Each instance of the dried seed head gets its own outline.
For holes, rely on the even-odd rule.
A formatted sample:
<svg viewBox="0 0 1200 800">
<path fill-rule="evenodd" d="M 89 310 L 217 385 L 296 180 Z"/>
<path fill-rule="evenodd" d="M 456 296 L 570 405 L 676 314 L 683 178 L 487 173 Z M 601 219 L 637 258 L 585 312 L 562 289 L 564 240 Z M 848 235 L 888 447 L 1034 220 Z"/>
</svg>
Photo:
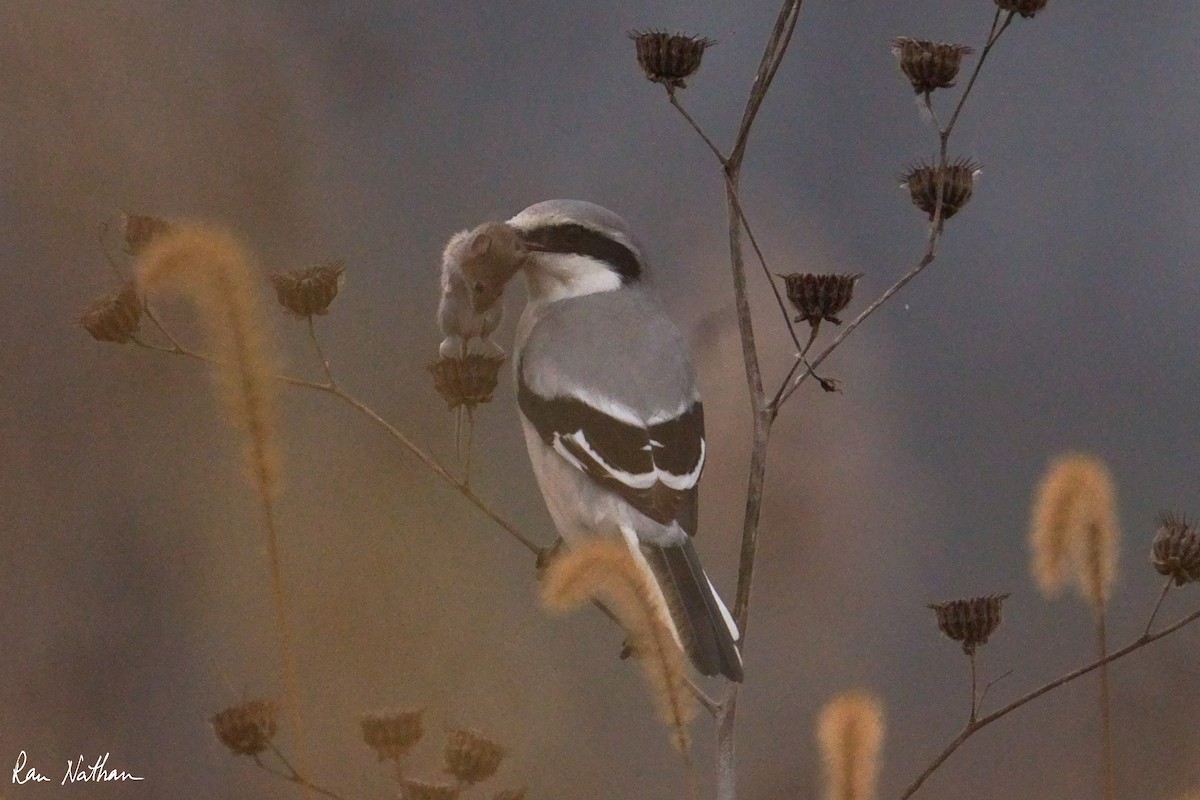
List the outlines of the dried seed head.
<svg viewBox="0 0 1200 800">
<path fill-rule="evenodd" d="M 162 234 L 172 230 L 172 225 L 164 220 L 153 216 L 122 213 L 122 233 L 127 252 L 132 255 L 138 255 L 153 239 Z"/>
<path fill-rule="evenodd" d="M 78 319 L 78 323 L 97 341 L 106 341 L 124 344 L 139 330 L 143 307 L 136 285 L 132 282 L 128 282 L 120 289 L 106 294 L 93 301 Z"/>
<path fill-rule="evenodd" d="M 452 730 L 447 735 L 445 750 L 445 764 L 444 771 L 465 782 L 472 785 L 483 781 L 495 774 L 506 752 L 499 744 L 472 730 Z"/>
<path fill-rule="evenodd" d="M 1001 609 L 1003 601 L 1009 597 L 1009 593 L 1004 593 L 927 605 L 936 612 L 939 629 L 950 639 L 961 642 L 965 653 L 971 654 L 977 646 L 984 644 L 1001 623 Z"/>
<path fill-rule="evenodd" d="M 460 793 L 460 788 L 457 784 L 427 782 L 402 778 L 400 796 L 402 800 L 457 800 Z"/>
<path fill-rule="evenodd" d="M 939 88 L 948 88 L 954 86 L 963 56 L 972 53 L 974 49 L 962 45 L 901 37 L 897 37 L 893 42 L 893 51 L 899 62 L 899 66 L 917 93 L 927 93 Z"/>
<path fill-rule="evenodd" d="M 1048 0 L 994 0 L 997 6 L 1004 11 L 1019 13 L 1023 18 L 1032 18 L 1047 5 Z"/>
<path fill-rule="evenodd" d="M 277 730 L 277 706 L 273 701 L 255 700 L 234 707 L 228 708 L 213 716 L 210 720 L 216 734 L 222 743 L 234 754 L 253 756 L 267 749 Z"/>
<path fill-rule="evenodd" d="M 807 322 L 815 328 L 824 319 L 840 326 L 841 320 L 835 316 L 851 302 L 857 281 L 862 277 L 862 273 L 852 274 L 824 274 L 793 273 L 778 276 L 784 278 L 787 297 L 800 314 L 795 318 L 795 322 Z"/>
<path fill-rule="evenodd" d="M 442 358 L 427 365 L 427 369 L 433 374 L 435 388 L 447 403 L 448 409 L 452 410 L 462 406 L 472 411 L 478 404 L 490 402 L 498 382 L 499 369 L 506 359 L 503 354 L 493 355 L 469 354 L 462 358 Z"/>
<path fill-rule="evenodd" d="M 627 35 L 635 42 L 638 63 L 649 81 L 662 84 L 670 90 L 687 87 L 684 79 L 695 73 L 700 66 L 703 54 L 706 48 L 715 44 L 714 40 L 681 34 L 669 34 L 664 31 L 632 31 Z"/>
<path fill-rule="evenodd" d="M 344 282 L 344 261 L 337 260 L 303 270 L 281 271 L 270 273 L 269 278 L 276 292 L 279 304 L 299 318 L 308 318 L 315 314 L 322 315 L 327 314 L 329 305 L 336 297 Z"/>
<path fill-rule="evenodd" d="M 423 737 L 422 715 L 425 709 L 418 709 L 383 713 L 374 715 L 366 715 L 360 719 L 363 741 L 376 752 L 379 760 L 398 760 Z"/>
<path fill-rule="evenodd" d="M 493 795 L 493 800 L 525 800 L 527 792 L 527 787 L 505 789 Z"/>
<path fill-rule="evenodd" d="M 928 214 L 930 220 L 935 219 L 939 175 L 944 186 L 942 201 L 943 210 L 942 221 L 949 219 L 965 206 L 972 196 L 974 179 L 980 174 L 979 165 L 968 159 L 963 158 L 947 165 L 944 170 L 939 167 L 922 163 L 910 168 L 902 177 L 902 186 L 908 189 L 913 203 Z"/>
<path fill-rule="evenodd" d="M 1177 586 L 1200 580 L 1200 532 L 1190 524 L 1185 516 L 1179 516 L 1165 511 L 1159 518 L 1159 527 L 1153 540 L 1151 559 L 1153 565 L 1160 574 L 1171 576 Z"/>
</svg>

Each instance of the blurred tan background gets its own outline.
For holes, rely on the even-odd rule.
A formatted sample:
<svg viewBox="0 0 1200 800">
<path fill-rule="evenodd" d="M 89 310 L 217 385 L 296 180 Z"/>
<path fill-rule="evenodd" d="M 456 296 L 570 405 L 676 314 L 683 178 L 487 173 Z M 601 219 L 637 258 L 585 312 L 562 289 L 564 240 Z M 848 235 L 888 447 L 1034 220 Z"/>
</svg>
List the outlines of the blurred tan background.
<svg viewBox="0 0 1200 800">
<path fill-rule="evenodd" d="M 707 151 L 637 69 L 626 30 L 658 26 L 717 38 L 682 100 L 722 144 L 729 141 L 776 9 L 774 3 L 181 2 L 139 3 L 12 0 L 0 6 L 0 234 L 6 290 L 0 294 L 0 536 L 0 766 L 24 750 L 55 782 L 44 789 L 4 784 L 4 797 L 297 797 L 298 791 L 225 754 L 205 722 L 217 709 L 278 689 L 267 566 L 253 497 L 241 477 L 238 449 L 198 364 L 136 348 L 97 344 L 71 322 L 112 281 L 94 232 L 121 210 L 225 221 L 274 269 L 346 258 L 347 284 L 319 329 L 342 383 L 449 462 L 453 425 L 422 366 L 436 354 L 437 262 L 451 233 L 555 196 L 594 199 L 627 217 L 646 242 L 664 303 L 695 344 L 711 429 L 699 548 L 718 587 L 732 600 L 749 426 L 726 264 L 721 182 Z M 1193 3 L 1051 3 L 1036 20 L 1016 22 L 989 61 L 951 149 L 982 161 L 985 175 L 970 206 L 950 223 L 938 262 L 826 363 L 842 394 L 804 389 L 786 409 L 773 445 L 740 721 L 740 774 L 746 798 L 817 797 L 820 778 L 811 729 L 816 711 L 833 693 L 862 685 L 881 694 L 889 712 L 882 797 L 894 797 L 958 728 L 966 714 L 966 659 L 937 633 L 928 601 L 1011 590 L 1005 625 L 983 652 L 987 675 L 1016 670 L 991 694 L 998 703 L 1090 658 L 1091 612 L 1074 599 L 1042 602 L 1026 573 L 1027 503 L 1048 457 L 1083 448 L 1107 460 L 1118 482 L 1125 541 L 1111 629 L 1118 644 L 1139 634 L 1160 583 L 1145 561 L 1157 510 L 1197 511 L 1197 247 L 1200 9 Z M 553 619 L 536 607 L 532 558 L 376 429 L 334 399 L 297 390 L 281 396 L 286 486 L 280 505 L 285 565 L 293 592 L 313 770 L 319 781 L 355 798 L 392 796 L 391 778 L 358 740 L 357 715 L 389 706 L 426 706 L 431 742 L 447 727 L 474 726 L 512 751 L 495 786 L 528 783 L 531 798 L 678 797 L 680 771 L 635 670 L 616 658 L 622 636 L 595 612 Z M 995 7 L 986 0 L 806 4 L 795 42 L 752 138 L 743 199 L 775 270 L 864 272 L 854 313 L 919 257 L 926 228 L 895 177 L 935 146 L 888 48 L 897 34 L 980 44 Z M 1098 796 L 1094 681 L 1081 681 L 978 735 L 925 786 L 922 798 L 1086 798 Z M 1198 631 L 1186 631 L 1113 669 L 1121 797 L 1166 800 L 1200 784 Z M 505 382 L 476 425 L 478 491 L 539 540 L 552 539 Z M 66 759 L 109 752 L 110 764 L 147 777 L 141 784 L 57 787 Z M 760 275 L 753 277 L 766 374 L 778 382 L 791 352 Z M 283 370 L 318 377 L 301 323 L 275 314 Z M 711 767 L 712 732 L 702 719 L 695 728 L 698 764 Z M 414 759 L 414 772 L 432 774 L 441 761 L 432 743 Z M 508 296 L 507 344 L 523 298 L 519 287 Z M 168 305 L 164 314 L 189 333 L 187 309 Z M 1171 596 L 1167 619 L 1190 607 Z"/>
</svg>

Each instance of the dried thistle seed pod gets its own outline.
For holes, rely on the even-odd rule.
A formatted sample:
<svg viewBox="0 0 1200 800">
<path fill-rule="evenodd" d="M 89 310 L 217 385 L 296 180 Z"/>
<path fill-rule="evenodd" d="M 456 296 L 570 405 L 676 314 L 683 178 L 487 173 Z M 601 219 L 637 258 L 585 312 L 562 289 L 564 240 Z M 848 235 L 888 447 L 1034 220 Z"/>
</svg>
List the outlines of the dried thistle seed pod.
<svg viewBox="0 0 1200 800">
<path fill-rule="evenodd" d="M 911 168 L 902 177 L 902 186 L 908 189 L 913 203 L 928 214 L 931 222 L 936 214 L 937 190 L 940 176 L 944 186 L 942 201 L 943 210 L 942 221 L 949 219 L 965 206 L 972 196 L 974 179 L 980 172 L 978 164 L 966 158 L 962 158 L 947 165 L 944 170 L 937 166 L 921 163 Z"/>
<path fill-rule="evenodd" d="M 78 319 L 78 323 L 97 341 L 108 341 L 122 344 L 127 343 L 140 327 L 143 305 L 135 284 L 128 281 L 121 289 L 106 294 L 93 301 Z"/>
<path fill-rule="evenodd" d="M 893 39 L 892 53 L 896 55 L 901 70 L 911 83 L 916 93 L 927 93 L 939 88 L 954 87 L 963 56 L 972 53 L 974 49 L 962 45 L 902 37 Z"/>
<path fill-rule="evenodd" d="M 807 322 L 815 328 L 824 319 L 840 326 L 841 320 L 835 316 L 851 302 L 856 284 L 863 274 L 824 274 L 792 273 L 778 275 L 785 280 L 785 288 L 788 299 L 800 314 L 795 318 L 795 322 Z"/>
<path fill-rule="evenodd" d="M 434 378 L 434 386 L 446 402 L 449 410 L 464 407 L 472 411 L 478 404 L 490 402 L 498 382 L 499 368 L 507 360 L 504 355 L 467 354 L 464 358 L 442 358 L 427 365 Z"/>
<path fill-rule="evenodd" d="M 1159 527 L 1153 540 L 1151 559 L 1153 565 L 1160 574 L 1172 577 L 1177 586 L 1200 580 L 1200 533 L 1188 521 L 1186 517 L 1164 512 L 1159 519 Z"/>
<path fill-rule="evenodd" d="M 1048 0 L 995 0 L 996 4 L 1001 10 L 1018 13 L 1025 18 L 1032 18 L 1047 5 Z"/>
<path fill-rule="evenodd" d="M 213 716 L 210 721 L 218 738 L 235 755 L 253 756 L 267 749 L 277 730 L 277 707 L 274 702 L 262 700 L 254 700 L 224 710 Z"/>
<path fill-rule="evenodd" d="M 402 778 L 400 796 L 402 800 L 457 800 L 460 793 L 460 787 L 455 784 L 427 782 Z"/>
<path fill-rule="evenodd" d="M 308 318 L 315 314 L 323 315 L 328 313 L 328 307 L 336 297 L 344 282 L 345 267 L 342 259 L 302 270 L 272 272 L 268 277 L 276 291 L 278 303 L 298 318 Z"/>
<path fill-rule="evenodd" d="M 664 31 L 631 31 L 628 35 L 635 43 L 638 63 L 649 81 L 662 84 L 670 90 L 687 87 L 684 79 L 695 73 L 700 66 L 703 54 L 706 48 L 715 44 L 714 40 L 679 33 L 670 35 Z"/>
<path fill-rule="evenodd" d="M 422 717 L 424 708 L 415 710 L 405 710 L 364 716 L 360 719 L 363 741 L 376 752 L 379 760 L 398 760 L 423 737 Z"/>
<path fill-rule="evenodd" d="M 156 237 L 171 230 L 171 224 L 162 219 L 153 216 L 122 213 L 122 234 L 128 254 L 137 255 Z"/>
<path fill-rule="evenodd" d="M 472 730 L 453 730 L 448 732 L 444 751 L 445 759 L 444 771 L 471 785 L 484 781 L 494 775 L 506 753 L 505 749 L 495 742 Z"/>
<path fill-rule="evenodd" d="M 936 612 L 939 629 L 949 638 L 962 643 L 963 651 L 969 655 L 980 645 L 984 644 L 1001 623 L 1001 609 L 1003 601 L 1009 597 L 1009 593 L 1004 593 L 966 599 L 962 599 L 927 605 Z"/>
</svg>

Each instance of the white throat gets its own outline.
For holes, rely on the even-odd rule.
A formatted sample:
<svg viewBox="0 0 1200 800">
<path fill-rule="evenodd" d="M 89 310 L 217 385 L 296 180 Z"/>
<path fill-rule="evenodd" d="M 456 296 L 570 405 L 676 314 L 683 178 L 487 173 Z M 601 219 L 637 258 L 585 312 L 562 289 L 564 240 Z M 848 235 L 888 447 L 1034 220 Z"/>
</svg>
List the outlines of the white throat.
<svg viewBox="0 0 1200 800">
<path fill-rule="evenodd" d="M 622 284 L 620 276 L 597 260 L 586 256 L 560 253 L 535 253 L 528 261 L 523 269 L 526 275 L 530 305 L 542 306 L 556 301 L 600 292 L 613 291 L 620 288 Z"/>
</svg>

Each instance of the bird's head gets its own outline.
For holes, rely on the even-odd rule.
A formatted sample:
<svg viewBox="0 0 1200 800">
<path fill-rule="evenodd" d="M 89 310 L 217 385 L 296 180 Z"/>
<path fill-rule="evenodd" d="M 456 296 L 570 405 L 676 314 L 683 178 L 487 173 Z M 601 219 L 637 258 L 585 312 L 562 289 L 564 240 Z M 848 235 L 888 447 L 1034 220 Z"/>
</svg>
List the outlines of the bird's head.
<svg viewBox="0 0 1200 800">
<path fill-rule="evenodd" d="M 529 279 L 531 297 L 550 301 L 602 291 L 611 291 L 640 281 L 645 267 L 640 247 L 623 219 L 607 209 L 586 201 L 558 199 L 541 202 L 527 208 L 508 221 L 517 232 L 530 254 L 524 268 Z"/>
</svg>

